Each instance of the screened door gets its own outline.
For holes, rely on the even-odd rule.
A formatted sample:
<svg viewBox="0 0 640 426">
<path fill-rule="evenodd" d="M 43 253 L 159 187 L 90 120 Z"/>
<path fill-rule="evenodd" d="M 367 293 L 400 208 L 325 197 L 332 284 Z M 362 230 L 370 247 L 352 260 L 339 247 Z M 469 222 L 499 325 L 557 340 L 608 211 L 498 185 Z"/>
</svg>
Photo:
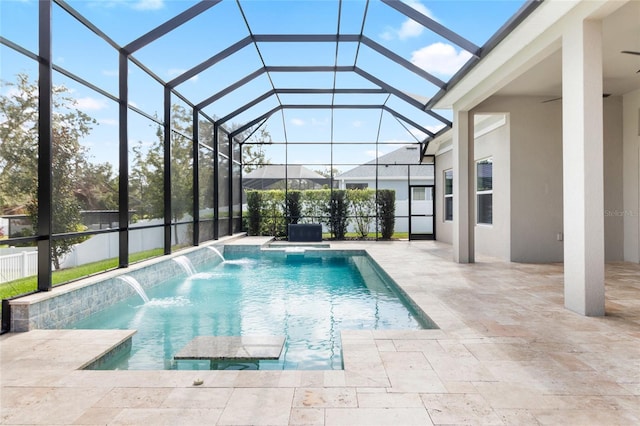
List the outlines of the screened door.
<svg viewBox="0 0 640 426">
<path fill-rule="evenodd" d="M 409 240 L 430 239 L 435 239 L 434 224 L 434 185 L 411 185 L 409 188 L 410 192 L 409 203 Z"/>
</svg>

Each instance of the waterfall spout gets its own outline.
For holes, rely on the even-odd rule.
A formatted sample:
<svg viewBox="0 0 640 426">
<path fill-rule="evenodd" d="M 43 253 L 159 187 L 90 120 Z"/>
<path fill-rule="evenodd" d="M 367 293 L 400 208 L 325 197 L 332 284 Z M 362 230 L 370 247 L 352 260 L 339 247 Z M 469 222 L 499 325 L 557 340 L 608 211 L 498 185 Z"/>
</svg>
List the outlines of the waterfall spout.
<svg viewBox="0 0 640 426">
<path fill-rule="evenodd" d="M 213 251 L 213 252 L 217 254 L 217 255 L 221 260 L 222 262 L 226 262 L 226 259 L 224 257 L 217 248 L 210 246 L 208 248 Z"/>
<path fill-rule="evenodd" d="M 196 270 L 191 262 L 187 257 L 183 256 L 178 256 L 172 259 L 177 263 L 184 269 L 188 276 L 192 276 L 196 274 Z"/>
<path fill-rule="evenodd" d="M 139 296 L 143 299 L 144 303 L 148 303 L 150 300 L 146 294 L 143 288 L 138 281 L 134 278 L 128 275 L 124 275 L 117 277 L 117 278 L 127 283 L 130 287 L 134 289 Z"/>
</svg>

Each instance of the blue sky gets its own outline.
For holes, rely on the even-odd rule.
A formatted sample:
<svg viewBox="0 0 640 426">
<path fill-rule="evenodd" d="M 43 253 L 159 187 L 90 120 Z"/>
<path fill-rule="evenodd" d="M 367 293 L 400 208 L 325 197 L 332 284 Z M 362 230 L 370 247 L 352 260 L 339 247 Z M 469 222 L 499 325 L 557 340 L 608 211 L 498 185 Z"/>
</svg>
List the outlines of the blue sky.
<svg viewBox="0 0 640 426">
<path fill-rule="evenodd" d="M 389 113 L 371 110 L 311 110 L 290 109 L 273 115 L 265 125 L 275 141 L 302 142 L 372 142 L 343 148 L 343 162 L 357 164 L 374 159 L 376 139 L 381 143 L 380 153 L 387 153 L 397 147 L 391 143 L 412 142 L 425 136 L 410 126 L 405 127 Z M 181 27 L 136 52 L 134 56 L 164 80 L 168 81 L 248 35 L 247 27 L 235 1 L 225 0 Z M 340 17 L 340 34 L 358 34 L 362 26 L 366 1 L 344 0 L 340 15 L 337 1 L 329 0 L 241 0 L 240 4 L 253 34 L 336 34 Z M 379 1 L 370 1 L 362 34 L 446 82 L 471 55 Z M 362 45 L 355 60 L 357 43 L 341 43 L 336 53 L 336 43 L 258 43 L 260 54 L 267 65 L 333 65 L 337 59 L 338 65 L 356 65 L 365 71 L 403 91 L 426 99 L 436 93 L 437 87 Z M 118 57 L 113 48 L 87 30 L 58 6 L 53 7 L 53 54 L 55 63 L 114 95 L 118 92 Z M 181 0 L 76 0 L 67 2 L 120 45 L 126 45 L 197 2 Z M 480 46 L 521 6 L 522 1 L 448 1 L 406 2 L 412 7 Z M 271 89 L 271 82 L 277 87 L 358 88 L 376 87 L 369 81 L 352 73 L 272 73 L 263 75 L 205 108 L 207 114 L 220 118 Z M 54 82 L 68 87 L 77 101 L 77 106 L 98 120 L 99 124 L 83 143 L 90 149 L 95 161 L 117 162 L 117 105 L 109 99 L 56 73 Z M 261 67 L 262 63 L 255 46 L 252 44 L 179 86 L 178 90 L 196 104 Z M 33 52 L 37 52 L 37 0 L 1 0 L 0 5 L 0 35 Z M 161 114 L 163 95 L 160 85 L 131 65 L 129 98 L 132 104 L 150 114 Z M 336 104 L 368 103 L 378 105 L 384 103 L 430 130 L 438 130 L 440 123 L 394 96 L 387 100 L 386 95 L 341 95 L 334 98 Z M 5 46 L 0 46 L 1 79 L 14 82 L 16 72 L 26 72 L 36 78 L 36 63 Z M 307 144 L 290 148 L 289 160 L 315 164 L 328 157 L 315 146 Z M 130 140 L 152 143 L 156 130 L 145 120 L 131 115 Z M 273 96 L 233 119 L 235 123 L 247 122 L 279 104 Z M 282 95 L 280 101 L 288 104 L 331 102 L 331 95 Z M 274 162 L 283 150 L 271 147 Z M 438 111 L 449 119 L 450 112 Z"/>
</svg>

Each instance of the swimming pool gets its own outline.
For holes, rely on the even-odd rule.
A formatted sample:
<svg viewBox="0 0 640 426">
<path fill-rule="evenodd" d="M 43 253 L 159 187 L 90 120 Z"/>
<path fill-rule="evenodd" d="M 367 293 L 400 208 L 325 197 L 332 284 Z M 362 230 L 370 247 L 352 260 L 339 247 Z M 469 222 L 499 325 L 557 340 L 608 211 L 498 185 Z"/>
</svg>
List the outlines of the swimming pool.
<svg viewBox="0 0 640 426">
<path fill-rule="evenodd" d="M 342 369 L 340 329 L 413 329 L 434 328 L 428 317 L 411 305 L 364 252 L 348 253 L 316 250 L 296 252 L 266 251 L 249 255 L 234 254 L 200 267 L 190 276 L 170 279 L 147 290 L 148 302 L 136 295 L 74 324 L 71 328 L 86 329 L 137 329 L 130 352 L 113 358 L 100 368 L 111 369 L 211 369 L 209 361 L 176 360 L 172 358 L 196 336 L 235 336 L 258 335 L 286 336 L 285 345 L 279 360 L 264 360 L 254 363 L 220 362 L 213 367 L 223 369 Z"/>
</svg>

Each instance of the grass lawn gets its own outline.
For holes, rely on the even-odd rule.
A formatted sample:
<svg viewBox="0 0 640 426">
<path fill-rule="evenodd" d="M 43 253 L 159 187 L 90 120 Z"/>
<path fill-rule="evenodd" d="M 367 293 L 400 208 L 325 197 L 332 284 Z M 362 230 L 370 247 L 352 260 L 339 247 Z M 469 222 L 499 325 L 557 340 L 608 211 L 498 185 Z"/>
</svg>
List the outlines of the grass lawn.
<svg viewBox="0 0 640 426">
<path fill-rule="evenodd" d="M 54 271 L 52 274 L 52 283 L 54 286 L 94 274 L 117 268 L 118 266 L 118 257 L 104 260 L 83 265 L 77 267 Z M 37 276 L 32 276 L 15 280 L 0 284 L 0 299 L 4 299 L 23 294 L 35 291 L 37 288 Z M 159 256 L 164 253 L 163 248 L 134 253 L 129 256 L 130 263 L 134 263 L 146 259 Z"/>
</svg>

